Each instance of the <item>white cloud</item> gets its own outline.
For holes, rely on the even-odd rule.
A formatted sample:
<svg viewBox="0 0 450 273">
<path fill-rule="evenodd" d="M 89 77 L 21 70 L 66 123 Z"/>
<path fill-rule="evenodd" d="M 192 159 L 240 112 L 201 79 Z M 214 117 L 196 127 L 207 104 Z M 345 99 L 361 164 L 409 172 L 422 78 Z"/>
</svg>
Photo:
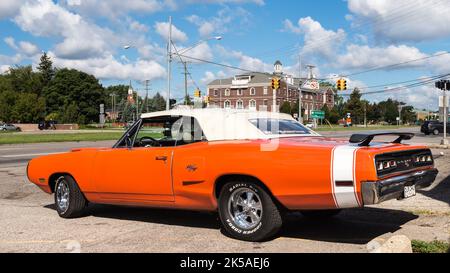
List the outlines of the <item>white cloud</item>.
<svg viewBox="0 0 450 273">
<path fill-rule="evenodd" d="M 70 9 L 82 14 L 86 14 L 92 16 L 101 16 L 116 20 L 115 19 L 120 16 L 123 16 L 131 12 L 135 13 L 144 14 L 149 14 L 161 11 L 167 8 L 171 8 L 173 3 L 172 1 L 146 0 L 129 0 L 125 1 L 121 0 L 66 0 L 62 1 L 65 6 Z"/>
<path fill-rule="evenodd" d="M 19 10 L 21 5 L 25 3 L 28 0 L 1 0 L 0 3 L 0 19 L 8 18 L 15 15 L 18 11 Z"/>
<path fill-rule="evenodd" d="M 225 6 L 217 12 L 214 16 L 207 18 L 202 18 L 195 14 L 187 17 L 186 18 L 187 21 L 197 26 L 200 36 L 204 38 L 208 38 L 214 35 L 220 34 L 224 34 L 232 30 L 235 34 L 245 30 L 251 22 L 252 14 L 245 9 L 241 7 L 232 8 Z"/>
<path fill-rule="evenodd" d="M 23 41 L 19 42 L 17 46 L 15 39 L 11 37 L 6 37 L 4 40 L 5 42 L 8 46 L 16 51 L 21 54 L 25 54 L 26 56 L 31 57 L 39 53 L 40 53 L 39 49 L 36 45 L 29 42 Z"/>
<path fill-rule="evenodd" d="M 346 53 L 337 57 L 334 66 L 344 67 L 348 69 L 360 69 L 371 68 L 390 65 L 414 60 L 426 57 L 427 55 L 423 53 L 418 49 L 414 47 L 410 47 L 405 45 L 395 46 L 392 45 L 387 47 L 370 47 L 367 45 L 360 45 L 352 44 L 347 47 Z M 425 64 L 422 62 L 415 62 L 396 67 L 397 68 L 413 67 Z"/>
<path fill-rule="evenodd" d="M 0 74 L 3 74 L 9 71 L 10 67 L 9 65 L 0 65 Z"/>
<path fill-rule="evenodd" d="M 147 32 L 149 31 L 149 27 L 145 25 L 140 23 L 140 22 L 133 20 L 129 20 L 129 26 L 131 30 L 141 32 Z"/>
<path fill-rule="evenodd" d="M 209 45 L 205 42 L 204 42 L 186 52 L 187 53 L 183 53 L 183 49 L 184 51 L 186 49 L 181 47 L 177 48 L 179 53 L 185 56 L 195 58 L 191 59 L 187 58 L 186 57 L 187 61 L 194 62 L 198 63 L 199 62 L 193 59 L 199 59 L 204 60 L 211 61 L 213 58 L 213 54 L 211 49 Z"/>
<path fill-rule="evenodd" d="M 227 77 L 230 75 L 228 75 L 223 71 L 222 70 L 215 73 L 211 71 L 207 71 L 204 73 L 204 77 L 201 79 L 201 83 L 204 85 L 206 85 L 217 79 L 222 79 Z"/>
<path fill-rule="evenodd" d="M 71 59 L 84 59 L 109 53 L 114 44 L 120 44 L 119 39 L 117 39 L 113 32 L 108 29 L 99 27 L 84 20 L 80 15 L 72 13 L 50 0 L 39 0 L 24 4 L 20 9 L 19 13 L 14 19 L 16 23 L 20 26 L 22 30 L 32 33 L 33 35 L 47 37 L 62 37 L 63 41 L 55 46 L 55 54 L 59 57 Z"/>
<path fill-rule="evenodd" d="M 346 34 L 344 30 L 340 29 L 334 31 L 325 29 L 320 23 L 314 20 L 310 16 L 305 18 L 300 18 L 296 26 L 289 20 L 284 20 L 284 31 L 286 31 L 304 35 L 304 45 L 302 49 L 303 54 L 314 53 L 326 58 L 331 58 L 335 53 L 339 46 L 344 42 L 346 38 Z"/>
<path fill-rule="evenodd" d="M 448 14 L 450 10 L 450 1 L 440 1 L 418 0 L 413 1 L 407 0 L 397 0 L 393 1 L 387 0 L 348 0 L 348 8 L 354 14 L 350 18 L 355 26 L 361 25 L 368 21 L 372 24 L 375 33 L 378 37 L 387 39 L 394 42 L 411 41 L 422 41 L 432 39 L 437 39 L 450 36 L 450 29 L 448 26 L 450 23 L 450 18 Z"/>
<path fill-rule="evenodd" d="M 248 4 L 246 3 L 254 4 L 262 6 L 265 5 L 265 1 L 263 0 L 187 0 L 188 3 L 195 4 L 239 4 Z"/>
<path fill-rule="evenodd" d="M 170 26 L 168 22 L 156 22 L 154 27 L 156 32 L 164 39 L 167 41 L 169 33 L 169 28 Z M 176 42 L 184 42 L 188 40 L 188 38 L 186 34 L 180 30 L 174 25 L 172 25 L 172 40 Z"/>
<path fill-rule="evenodd" d="M 118 61 L 111 55 L 103 57 L 92 58 L 83 60 L 71 60 L 58 58 L 53 52 L 48 52 L 54 61 L 56 67 L 64 67 L 76 69 L 93 75 L 100 79 L 106 80 L 110 79 L 119 80 L 141 80 L 146 79 L 151 80 L 163 78 L 166 74 L 166 70 L 158 63 L 154 61 L 139 60 L 134 63 L 122 63 Z"/>
</svg>

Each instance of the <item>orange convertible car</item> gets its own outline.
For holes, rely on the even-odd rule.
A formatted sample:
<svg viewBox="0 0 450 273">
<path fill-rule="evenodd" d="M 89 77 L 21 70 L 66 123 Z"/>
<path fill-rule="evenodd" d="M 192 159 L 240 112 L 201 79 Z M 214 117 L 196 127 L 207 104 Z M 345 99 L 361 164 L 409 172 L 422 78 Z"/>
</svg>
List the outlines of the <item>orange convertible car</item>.
<svg viewBox="0 0 450 273">
<path fill-rule="evenodd" d="M 300 211 L 307 216 L 331 217 L 343 209 L 361 207 L 380 203 L 387 200 L 413 197 L 417 189 L 430 186 L 436 178 L 437 173 L 431 151 L 425 147 L 400 144 L 404 140 L 412 139 L 413 134 L 393 134 L 393 143 L 374 142 L 375 135 L 353 135 L 349 141 L 325 138 L 303 126 L 288 115 L 274 113 L 213 109 L 175 110 L 141 115 L 141 119 L 133 125 L 113 147 L 77 149 L 67 153 L 41 157 L 30 161 L 27 172 L 29 180 L 49 194 L 54 193 L 57 211 L 62 218 L 80 217 L 88 203 L 140 206 L 218 212 L 224 229 L 231 237 L 248 241 L 261 241 L 275 236 L 282 225 L 283 213 L 291 211 Z"/>
</svg>

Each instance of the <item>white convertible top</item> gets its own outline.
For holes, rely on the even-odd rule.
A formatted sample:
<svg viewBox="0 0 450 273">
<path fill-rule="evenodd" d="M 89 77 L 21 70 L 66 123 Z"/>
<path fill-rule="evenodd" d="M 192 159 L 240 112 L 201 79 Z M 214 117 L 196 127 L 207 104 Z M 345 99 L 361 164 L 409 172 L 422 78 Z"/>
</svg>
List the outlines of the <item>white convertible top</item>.
<svg viewBox="0 0 450 273">
<path fill-rule="evenodd" d="M 183 116 L 195 118 L 199 123 L 208 141 L 235 140 L 268 139 L 284 137 L 300 136 L 298 135 L 267 135 L 252 124 L 249 120 L 258 118 L 263 119 L 267 118 L 272 119 L 287 120 L 296 121 L 290 115 L 286 114 L 267 112 L 259 112 L 247 110 L 221 109 L 174 109 L 174 110 L 142 114 L 140 118 L 151 118 L 169 116 Z M 312 135 L 305 135 L 307 136 L 319 136 L 316 133 L 308 129 Z"/>
</svg>

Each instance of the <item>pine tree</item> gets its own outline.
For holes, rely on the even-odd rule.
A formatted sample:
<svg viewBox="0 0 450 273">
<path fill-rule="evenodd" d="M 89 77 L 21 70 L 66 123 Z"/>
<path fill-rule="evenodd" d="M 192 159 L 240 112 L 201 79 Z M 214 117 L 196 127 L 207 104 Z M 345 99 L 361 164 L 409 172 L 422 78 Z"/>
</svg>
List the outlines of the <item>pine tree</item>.
<svg viewBox="0 0 450 273">
<path fill-rule="evenodd" d="M 48 56 L 46 52 L 44 52 L 40 59 L 40 63 L 37 69 L 41 72 L 42 82 L 44 86 L 48 86 L 48 85 L 52 79 L 55 73 L 55 69 L 53 67 L 53 62 L 52 62 L 50 57 Z"/>
</svg>

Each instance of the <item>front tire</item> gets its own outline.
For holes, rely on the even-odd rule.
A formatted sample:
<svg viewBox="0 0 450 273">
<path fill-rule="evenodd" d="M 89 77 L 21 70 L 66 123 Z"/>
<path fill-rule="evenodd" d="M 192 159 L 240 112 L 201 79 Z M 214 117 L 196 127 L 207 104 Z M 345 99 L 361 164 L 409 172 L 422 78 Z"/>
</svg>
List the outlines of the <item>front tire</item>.
<svg viewBox="0 0 450 273">
<path fill-rule="evenodd" d="M 438 129 L 435 129 L 433 132 L 433 134 L 436 136 L 440 134 L 438 133 L 440 133 Z"/>
<path fill-rule="evenodd" d="M 55 184 L 55 201 L 56 209 L 60 217 L 68 219 L 72 218 L 76 218 L 82 216 L 84 212 L 87 205 L 87 201 L 78 186 L 74 179 L 71 176 L 65 175 L 58 178 Z"/>
<path fill-rule="evenodd" d="M 270 195 L 265 190 L 255 183 L 244 181 L 228 182 L 222 189 L 219 198 L 219 216 L 225 233 L 231 237 L 239 240 L 253 242 L 260 242 L 270 239 L 277 234 L 282 226 L 282 217 L 279 209 Z"/>
</svg>

